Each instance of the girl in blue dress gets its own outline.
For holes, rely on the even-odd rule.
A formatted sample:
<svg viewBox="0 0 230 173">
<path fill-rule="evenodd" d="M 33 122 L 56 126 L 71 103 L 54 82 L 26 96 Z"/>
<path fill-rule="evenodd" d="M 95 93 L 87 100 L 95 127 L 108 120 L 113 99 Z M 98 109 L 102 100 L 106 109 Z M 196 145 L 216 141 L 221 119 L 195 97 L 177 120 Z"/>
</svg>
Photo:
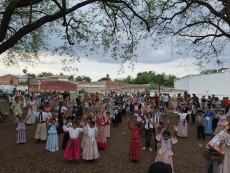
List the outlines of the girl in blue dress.
<svg viewBox="0 0 230 173">
<path fill-rule="evenodd" d="M 53 152 L 60 150 L 59 149 L 58 140 L 57 129 L 56 131 L 58 124 L 58 119 L 52 119 L 51 123 L 50 123 L 46 126 L 50 127 L 48 131 L 48 135 L 49 133 L 46 146 L 46 150 Z"/>
<path fill-rule="evenodd" d="M 205 117 L 204 121 L 205 125 L 204 133 L 210 135 L 212 134 L 212 118 L 210 117 L 214 116 L 213 112 L 209 110 L 211 109 L 208 107 L 206 107 L 205 113 Z"/>
</svg>

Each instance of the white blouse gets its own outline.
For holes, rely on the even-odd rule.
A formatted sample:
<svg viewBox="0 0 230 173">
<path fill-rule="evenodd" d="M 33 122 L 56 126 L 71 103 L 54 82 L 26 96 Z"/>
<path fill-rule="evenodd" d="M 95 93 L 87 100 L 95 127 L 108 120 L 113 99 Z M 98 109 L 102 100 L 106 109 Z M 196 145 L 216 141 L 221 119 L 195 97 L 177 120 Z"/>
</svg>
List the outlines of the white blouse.
<svg viewBox="0 0 230 173">
<path fill-rule="evenodd" d="M 83 132 L 85 130 L 82 128 L 77 128 L 75 129 L 71 127 L 69 127 L 67 128 L 64 124 L 63 129 L 65 132 L 69 132 L 69 134 L 70 138 L 75 139 L 79 137 L 80 132 Z"/>
<path fill-rule="evenodd" d="M 86 126 L 85 129 L 86 130 L 88 131 L 88 137 L 91 138 L 96 138 L 98 130 L 98 126 L 97 128 L 96 124 L 94 128 L 89 127 L 91 126 Z"/>
</svg>

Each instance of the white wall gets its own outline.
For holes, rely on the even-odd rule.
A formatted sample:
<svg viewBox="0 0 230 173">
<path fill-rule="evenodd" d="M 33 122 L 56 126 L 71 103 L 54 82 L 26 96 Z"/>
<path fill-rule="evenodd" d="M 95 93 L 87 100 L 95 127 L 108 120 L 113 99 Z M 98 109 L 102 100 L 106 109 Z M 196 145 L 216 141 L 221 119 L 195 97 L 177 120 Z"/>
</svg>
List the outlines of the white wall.
<svg viewBox="0 0 230 173">
<path fill-rule="evenodd" d="M 226 73 L 219 73 L 200 75 L 196 76 L 192 76 L 190 77 L 189 88 L 189 93 L 194 93 L 198 95 L 211 95 L 213 94 L 220 97 L 226 96 L 230 96 L 230 73 L 228 72 L 224 72 Z"/>
<path fill-rule="evenodd" d="M 189 85 L 190 77 L 192 76 L 188 75 L 190 76 L 187 76 L 177 79 L 174 80 L 174 86 L 176 90 L 184 90 L 188 91 L 189 89 Z"/>
<path fill-rule="evenodd" d="M 5 90 L 13 91 L 14 87 L 15 88 L 18 90 L 24 91 L 29 88 L 28 87 L 27 85 L 21 85 L 17 86 L 11 85 L 0 85 L 0 89 L 7 89 Z"/>
<path fill-rule="evenodd" d="M 229 98 L 230 96 L 230 73 L 228 70 L 227 72 L 219 73 L 208 74 L 200 75 L 192 75 L 181 78 L 174 81 L 175 89 L 178 90 L 186 90 L 191 94 L 195 94 L 200 97 L 203 95 L 209 96 L 207 95 L 213 95 L 213 94 L 220 98 L 228 96 Z"/>
</svg>

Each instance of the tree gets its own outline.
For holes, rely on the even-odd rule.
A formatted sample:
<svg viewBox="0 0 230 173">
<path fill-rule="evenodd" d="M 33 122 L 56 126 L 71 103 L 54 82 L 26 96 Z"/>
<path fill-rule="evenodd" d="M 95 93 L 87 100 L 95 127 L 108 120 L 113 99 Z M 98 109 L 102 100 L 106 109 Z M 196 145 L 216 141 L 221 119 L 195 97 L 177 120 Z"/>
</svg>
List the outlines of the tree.
<svg viewBox="0 0 230 173">
<path fill-rule="evenodd" d="M 91 78 L 87 76 L 78 76 L 74 79 L 77 81 L 86 81 L 91 82 Z"/>
<path fill-rule="evenodd" d="M 106 77 L 104 77 L 98 80 L 99 81 L 112 81 L 109 74 L 106 74 Z"/>
<path fill-rule="evenodd" d="M 42 73 L 38 74 L 38 77 L 42 77 L 53 76 L 54 74 L 50 72 L 40 72 Z"/>
<path fill-rule="evenodd" d="M 230 31 L 229 33 L 230 21 L 230 1 L 228 0 L 170 0 L 152 0 L 152 11 L 152 15 L 155 19 L 153 21 L 150 25 L 152 30 L 156 29 L 157 33 L 152 33 L 152 36 L 156 39 L 165 39 L 173 43 L 176 50 L 179 54 L 177 56 L 182 54 L 188 57 L 192 56 L 197 58 L 197 65 L 201 65 L 214 59 L 219 63 L 221 62 L 218 57 L 226 46 L 229 45 Z"/>
<path fill-rule="evenodd" d="M 150 30 L 149 21 L 150 13 L 148 16 L 144 8 L 147 8 L 148 4 L 145 0 L 136 1 L 130 0 L 88 0 L 78 1 L 72 0 L 68 1 L 64 0 L 5 0 L 0 3 L 0 53 L 4 55 L 4 62 L 8 65 L 16 64 L 21 61 L 25 63 L 32 63 L 38 60 L 42 51 L 50 49 L 55 52 L 61 55 L 66 54 L 72 57 L 79 57 L 79 52 L 89 55 L 89 51 L 97 50 L 102 47 L 105 55 L 111 51 L 111 57 L 115 59 L 122 59 L 123 62 L 132 58 L 135 50 L 139 41 L 143 39 L 144 35 L 140 34 Z M 54 48 L 49 46 L 49 39 L 57 37 L 63 40 L 60 45 L 57 42 Z M 73 59 L 66 59 L 61 62 L 69 65 L 73 65 Z M 80 58 L 74 58 L 75 61 Z M 125 34 L 125 40 L 123 38 Z"/>
</svg>

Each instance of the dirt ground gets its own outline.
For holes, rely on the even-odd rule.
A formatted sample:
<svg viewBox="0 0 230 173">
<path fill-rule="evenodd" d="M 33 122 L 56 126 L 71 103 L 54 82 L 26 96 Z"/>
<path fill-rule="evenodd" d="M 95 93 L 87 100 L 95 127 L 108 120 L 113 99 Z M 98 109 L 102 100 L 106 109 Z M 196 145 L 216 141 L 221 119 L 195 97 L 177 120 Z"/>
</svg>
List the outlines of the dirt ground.
<svg viewBox="0 0 230 173">
<path fill-rule="evenodd" d="M 111 138 L 107 140 L 108 144 L 106 150 L 100 151 L 100 158 L 94 162 L 90 163 L 83 160 L 77 163 L 68 164 L 67 160 L 64 159 L 64 152 L 61 148 L 58 152 L 53 153 L 45 150 L 45 144 L 35 144 L 36 140 L 34 138 L 36 127 L 36 125 L 27 125 L 26 136 L 27 140 L 27 144 L 16 145 L 16 126 L 14 123 L 14 118 L 11 116 L 8 123 L 0 123 L 0 173 L 27 172 L 66 172 L 70 173 L 74 172 L 79 173 L 144 173 L 148 172 L 149 167 L 154 161 L 156 156 L 156 152 L 142 151 L 142 159 L 136 163 L 134 163 L 128 158 L 129 144 L 131 136 L 131 132 L 127 127 L 126 118 L 123 121 L 119 126 L 119 128 L 113 128 L 111 125 Z M 198 144 L 200 142 L 196 137 L 196 126 L 190 126 L 191 120 L 190 117 L 189 128 L 189 134 L 188 138 L 178 138 L 178 143 L 173 146 L 174 157 L 173 158 L 175 173 L 205 173 L 205 162 L 199 151 Z M 170 129 L 172 133 L 172 126 L 178 124 L 178 118 L 176 114 L 170 113 L 168 117 L 170 121 Z M 8 112 L 9 108 L 8 104 L 4 101 L 0 101 L 0 108 L 2 108 Z M 145 142 L 145 138 L 140 136 L 141 142 L 141 146 L 143 147 Z M 133 125 L 133 117 L 128 113 L 125 117 L 131 116 L 131 120 L 130 124 Z M 59 135 L 59 145 L 61 145 L 63 135 Z M 208 136 L 204 142 L 206 144 L 213 136 Z M 152 148 L 154 148 L 154 138 L 152 138 L 151 143 Z M 81 142 L 82 135 L 80 139 Z"/>
</svg>

